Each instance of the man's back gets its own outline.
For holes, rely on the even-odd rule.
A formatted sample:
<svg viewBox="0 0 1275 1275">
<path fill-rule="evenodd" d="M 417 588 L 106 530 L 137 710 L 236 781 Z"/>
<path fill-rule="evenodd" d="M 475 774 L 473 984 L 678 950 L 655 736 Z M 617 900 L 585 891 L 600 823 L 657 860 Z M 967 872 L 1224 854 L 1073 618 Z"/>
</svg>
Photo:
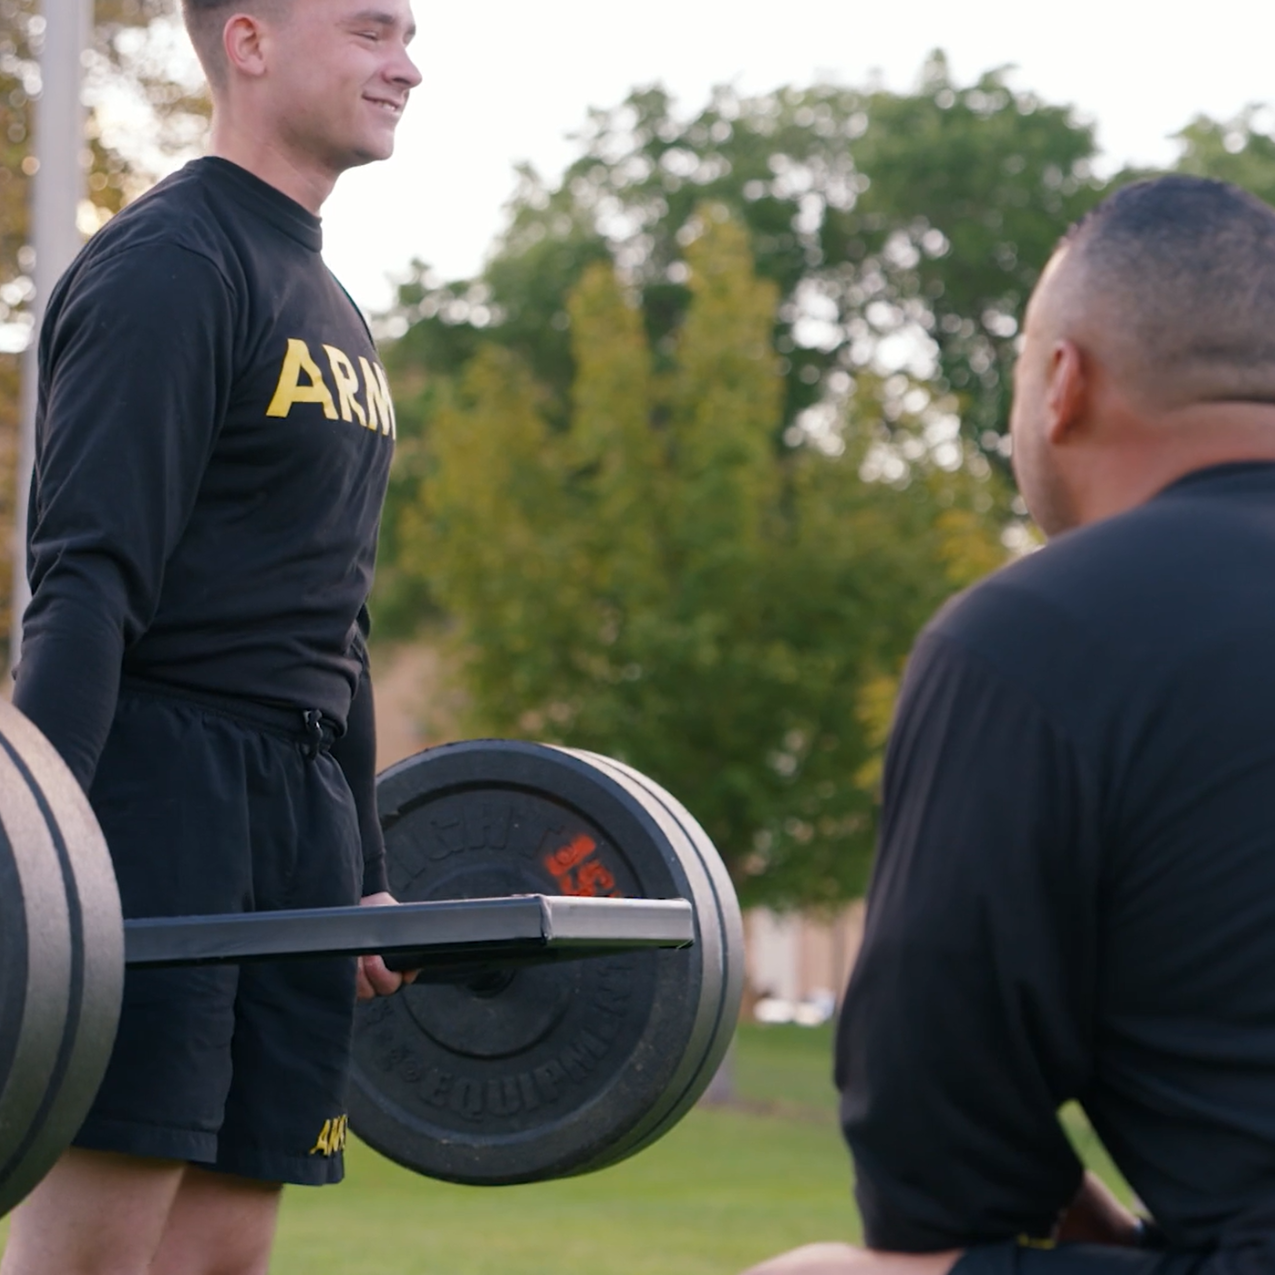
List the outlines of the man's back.
<svg viewBox="0 0 1275 1275">
<path fill-rule="evenodd" d="M 1078 1183 L 1079 1167 L 1053 1120 L 1059 1104 L 1077 1098 L 1173 1245 L 1191 1249 L 1235 1244 L 1252 1228 L 1275 1236 L 1275 715 L 1275 465 L 1227 465 L 1189 475 L 1140 508 L 1074 532 L 954 601 L 928 628 L 913 656 L 887 765 L 885 822 L 865 948 L 840 1025 L 838 1076 L 870 1242 L 887 1247 L 943 1248 L 1046 1233 Z"/>
</svg>

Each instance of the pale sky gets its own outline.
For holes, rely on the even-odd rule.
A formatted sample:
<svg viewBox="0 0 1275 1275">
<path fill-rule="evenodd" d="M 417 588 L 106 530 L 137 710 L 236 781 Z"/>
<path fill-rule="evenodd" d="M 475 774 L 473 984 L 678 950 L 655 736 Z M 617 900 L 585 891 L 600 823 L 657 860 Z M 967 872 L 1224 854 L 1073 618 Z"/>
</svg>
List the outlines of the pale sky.
<svg viewBox="0 0 1275 1275">
<path fill-rule="evenodd" d="M 688 114 L 704 105 L 712 85 L 729 83 L 745 94 L 822 80 L 862 86 L 877 71 L 890 89 L 912 88 L 926 55 L 936 47 L 947 51 L 957 83 L 968 83 L 990 68 L 1014 64 L 1012 83 L 1055 103 L 1073 103 L 1083 117 L 1096 121 L 1108 170 L 1127 162 L 1170 163 L 1176 151 L 1169 138 L 1200 112 L 1227 119 L 1250 103 L 1275 102 L 1275 68 L 1271 54 L 1275 6 L 1250 0 L 1220 0 L 1190 7 L 1119 0 L 1072 0 L 1065 6 L 1032 5 L 1021 0 L 914 0 L 910 3 L 839 0 L 650 0 L 623 6 L 598 0 L 492 0 L 455 3 L 414 0 L 420 31 L 414 51 L 425 76 L 400 127 L 397 154 L 391 161 L 345 175 L 325 211 L 326 256 L 363 308 L 380 311 L 393 297 L 389 278 L 418 256 L 452 279 L 475 274 L 503 223 L 503 208 L 514 187 L 513 165 L 526 159 L 552 181 L 576 153 L 566 136 L 582 126 L 589 106 L 614 107 L 636 86 L 661 81 Z"/>
<path fill-rule="evenodd" d="M 1035 5 L 1019 0 L 919 0 L 907 3 L 843 0 L 648 0 L 629 6 L 590 0 L 486 0 L 476 4 L 416 0 L 417 57 L 425 76 L 400 127 L 397 156 L 387 163 L 346 175 L 325 212 L 328 260 L 362 306 L 381 309 L 391 296 L 386 278 L 417 255 L 451 278 L 475 273 L 502 222 L 502 208 L 513 188 L 512 164 L 528 159 L 545 175 L 556 176 L 575 153 L 564 136 L 582 125 L 588 106 L 616 106 L 633 86 L 660 79 L 688 112 L 704 104 L 711 85 L 730 82 L 746 93 L 829 78 L 854 86 L 878 68 L 889 88 L 909 88 L 931 48 L 944 48 L 960 83 L 1007 62 L 1019 67 L 1012 82 L 1051 101 L 1069 102 L 1098 123 L 1098 137 L 1112 168 L 1127 160 L 1168 163 L 1176 152 L 1168 138 L 1199 112 L 1228 118 L 1250 102 L 1275 101 L 1275 6 L 1250 0 L 1219 0 L 1207 5 L 1150 4 L 1129 0 L 1073 0 L 1066 6 Z"/>
</svg>

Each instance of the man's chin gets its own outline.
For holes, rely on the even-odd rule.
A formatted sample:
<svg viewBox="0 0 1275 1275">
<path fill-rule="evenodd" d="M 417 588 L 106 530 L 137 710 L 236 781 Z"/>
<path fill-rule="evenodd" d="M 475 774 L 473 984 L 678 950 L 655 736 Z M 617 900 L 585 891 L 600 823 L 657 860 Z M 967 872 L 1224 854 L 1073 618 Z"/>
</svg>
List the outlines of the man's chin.
<svg viewBox="0 0 1275 1275">
<path fill-rule="evenodd" d="M 391 157 L 394 152 L 394 139 L 391 134 L 387 139 L 374 142 L 367 142 L 351 148 L 346 154 L 343 169 L 347 170 L 383 161 Z"/>
</svg>

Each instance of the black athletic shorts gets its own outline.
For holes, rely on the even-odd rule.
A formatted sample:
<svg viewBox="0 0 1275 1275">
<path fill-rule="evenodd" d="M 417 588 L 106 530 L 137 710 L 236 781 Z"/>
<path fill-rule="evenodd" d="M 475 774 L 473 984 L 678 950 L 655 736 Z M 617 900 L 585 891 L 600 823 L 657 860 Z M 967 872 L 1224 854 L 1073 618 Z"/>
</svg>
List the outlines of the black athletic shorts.
<svg viewBox="0 0 1275 1275">
<path fill-rule="evenodd" d="M 1051 1248 L 1038 1248 L 1008 1242 L 968 1249 L 948 1275 L 1209 1275 L 1224 1268 L 1213 1264 L 1216 1256 L 1200 1253 L 1186 1253 L 1140 1248 L 1084 1244 L 1061 1244 Z"/>
<path fill-rule="evenodd" d="M 264 1181 L 319 1184 L 341 1180 L 345 1124 L 345 1096 L 355 995 L 355 961 L 350 958 L 314 958 L 281 962 L 128 972 L 120 1028 L 104 1082 L 75 1146 L 183 1161 Z M 361 849 L 353 798 L 338 765 L 325 749 L 307 742 L 301 712 L 264 709 L 252 719 L 217 701 L 179 697 L 126 683 L 90 796 L 115 862 L 125 916 L 208 914 L 354 904 L 362 891 Z"/>
</svg>

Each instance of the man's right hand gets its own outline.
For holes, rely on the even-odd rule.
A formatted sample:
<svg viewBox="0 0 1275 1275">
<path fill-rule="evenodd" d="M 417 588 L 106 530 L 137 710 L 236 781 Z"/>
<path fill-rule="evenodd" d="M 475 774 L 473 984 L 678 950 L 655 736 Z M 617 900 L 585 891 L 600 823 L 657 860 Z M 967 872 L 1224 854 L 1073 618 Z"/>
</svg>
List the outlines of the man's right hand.
<svg viewBox="0 0 1275 1275">
<path fill-rule="evenodd" d="M 359 1002 L 393 994 L 403 986 L 416 980 L 417 971 L 399 973 L 388 969 L 380 955 L 366 955 L 358 958 L 356 995 Z M 359 906 L 397 906 L 397 901 L 390 893 L 380 892 L 361 898 Z"/>
</svg>

